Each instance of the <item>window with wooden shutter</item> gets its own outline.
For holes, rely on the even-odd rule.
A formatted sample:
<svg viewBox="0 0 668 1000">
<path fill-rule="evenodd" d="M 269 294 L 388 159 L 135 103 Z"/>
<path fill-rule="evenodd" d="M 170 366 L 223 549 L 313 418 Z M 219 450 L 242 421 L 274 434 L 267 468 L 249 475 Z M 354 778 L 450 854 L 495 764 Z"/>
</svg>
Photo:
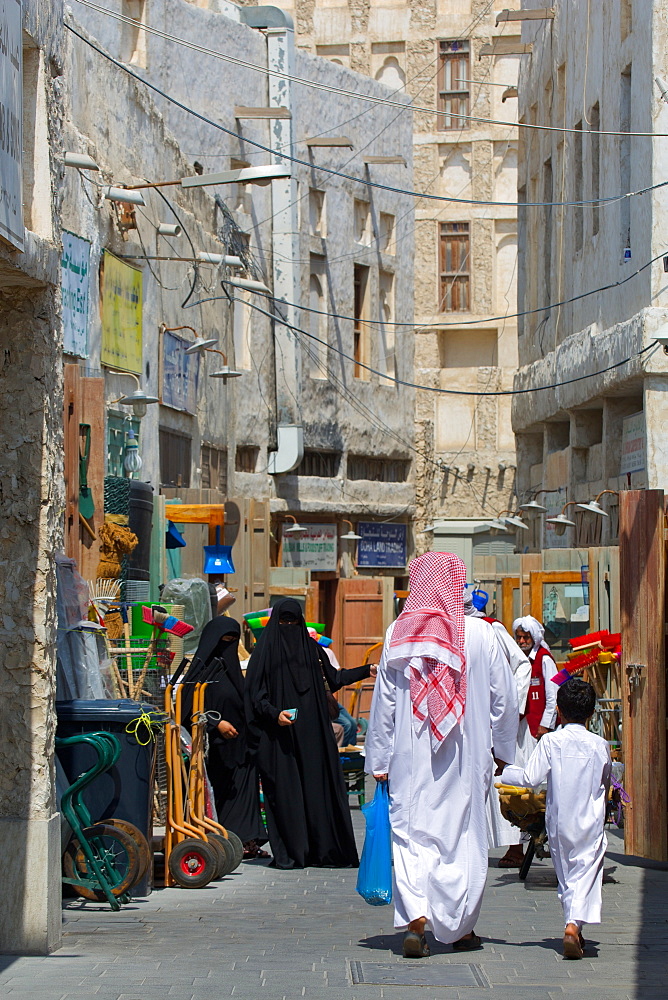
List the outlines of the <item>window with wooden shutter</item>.
<svg viewBox="0 0 668 1000">
<path fill-rule="evenodd" d="M 334 478 L 338 476 L 340 472 L 341 452 L 326 452 L 314 450 L 305 450 L 302 460 L 293 473 L 298 476 L 304 476 L 328 478 Z"/>
<path fill-rule="evenodd" d="M 460 129 L 469 127 L 469 120 L 466 116 L 470 115 L 470 95 L 469 90 L 470 68 L 470 59 L 469 42 L 465 40 L 456 40 L 450 41 L 442 40 L 439 45 L 438 90 L 438 130 Z"/>
<path fill-rule="evenodd" d="M 348 455 L 347 476 L 349 480 L 363 480 L 381 482 L 407 482 L 410 466 L 410 459 L 395 459 Z"/>
<path fill-rule="evenodd" d="M 254 446 L 245 446 L 243 447 L 238 447 L 236 451 L 235 462 L 235 470 L 238 472 L 255 473 L 256 469 L 259 452 L 259 448 Z"/>
<path fill-rule="evenodd" d="M 227 496 L 227 451 L 208 445 L 202 445 L 201 454 L 201 485 L 203 489 L 217 489 Z"/>
<path fill-rule="evenodd" d="M 368 380 L 369 376 L 368 368 L 364 367 L 369 364 L 369 330 L 367 321 L 369 317 L 369 270 L 367 266 L 354 264 L 354 317 L 353 334 L 354 378 Z"/>
<path fill-rule="evenodd" d="M 160 478 L 162 486 L 179 487 L 190 487 L 191 479 L 191 466 L 192 440 L 190 436 L 160 426 L 159 433 L 160 463 Z"/>
<path fill-rule="evenodd" d="M 439 248 L 440 290 L 439 311 L 444 312 L 464 312 L 470 310 L 470 235 L 468 222 L 440 222 Z"/>
</svg>

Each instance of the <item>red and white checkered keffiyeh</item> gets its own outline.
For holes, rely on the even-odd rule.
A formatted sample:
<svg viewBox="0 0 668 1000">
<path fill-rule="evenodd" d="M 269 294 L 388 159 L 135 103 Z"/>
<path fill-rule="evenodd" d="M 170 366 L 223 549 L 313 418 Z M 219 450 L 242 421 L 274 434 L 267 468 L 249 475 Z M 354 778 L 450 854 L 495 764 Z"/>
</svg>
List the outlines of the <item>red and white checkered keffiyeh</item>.
<svg viewBox="0 0 668 1000">
<path fill-rule="evenodd" d="M 451 553 L 429 552 L 415 559 L 410 565 L 410 592 L 404 608 L 395 623 L 390 643 L 388 662 L 402 661 L 410 664 L 410 690 L 414 719 L 419 727 L 428 718 L 432 749 L 436 752 L 454 726 L 463 722 L 466 694 L 466 664 L 464 648 L 464 616 L 463 593 L 466 581 L 466 568 L 461 559 Z"/>
</svg>

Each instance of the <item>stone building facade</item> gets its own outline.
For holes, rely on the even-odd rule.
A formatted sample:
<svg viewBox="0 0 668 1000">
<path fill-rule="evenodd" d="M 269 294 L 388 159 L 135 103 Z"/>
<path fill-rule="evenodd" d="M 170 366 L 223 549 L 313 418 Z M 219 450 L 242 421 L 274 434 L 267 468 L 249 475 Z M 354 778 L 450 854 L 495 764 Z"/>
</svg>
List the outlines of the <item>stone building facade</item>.
<svg viewBox="0 0 668 1000">
<path fill-rule="evenodd" d="M 294 17 L 299 47 L 388 84 L 397 95 L 408 94 L 415 107 L 413 125 L 414 189 L 428 194 L 483 202 L 475 204 L 415 199 L 415 381 L 433 388 L 485 393 L 510 389 L 517 364 L 516 285 L 517 221 L 517 130 L 490 123 L 516 120 L 517 104 L 513 89 L 517 81 L 518 56 L 502 54 L 520 40 L 518 22 L 495 24 L 496 8 L 482 0 L 407 0 L 360 3 L 355 0 L 294 0 L 285 7 Z M 484 526 L 485 519 L 515 504 L 515 448 L 510 419 L 510 398 L 416 392 L 416 446 L 419 452 L 416 483 L 417 519 L 421 526 L 436 521 L 438 536 L 447 528 L 447 546 L 456 546 L 450 528 L 472 540 L 480 552 L 513 547 L 511 538 L 493 543 Z M 397 128 L 405 116 L 395 110 L 391 152 L 405 154 Z M 480 54 L 496 39 L 499 55 Z M 485 200 L 509 202 L 502 206 L 485 205 Z M 385 168 L 377 168 L 376 176 L 386 179 Z M 471 122 L 460 114 L 482 119 Z"/>
<path fill-rule="evenodd" d="M 60 366 L 59 291 L 59 226 L 62 132 L 63 57 L 62 4 L 43 0 L 5 3 L 2 13 L 2 137 L 0 157 L 3 194 L 0 215 L 0 334 L 2 365 L 0 475 L 0 508 L 2 512 L 0 594 L 3 612 L 0 627 L 3 738 L 0 748 L 0 847 L 12 866 L 4 881 L 0 936 L 5 951 L 43 952 L 60 944 L 60 827 L 56 807 L 53 768 L 55 665 L 55 581 L 52 553 L 62 545 L 62 382 Z"/>
<path fill-rule="evenodd" d="M 141 425 L 145 443 L 163 433 L 162 449 L 144 446 L 146 478 L 168 486 L 204 486 L 205 466 L 215 458 L 218 479 L 227 497 L 268 501 L 277 539 L 293 517 L 306 522 L 336 524 L 344 534 L 342 519 L 399 520 L 410 530 L 415 497 L 414 393 L 391 379 L 413 380 L 413 199 L 366 185 L 373 159 L 388 157 L 399 143 L 406 162 L 382 166 L 384 182 L 412 187 L 411 114 L 390 129 L 396 110 L 378 105 L 358 121 L 360 104 L 350 93 L 388 98 L 388 87 L 296 47 L 291 19 L 276 8 L 241 9 L 233 4 L 191 4 L 183 1 L 160 9 L 159 29 L 174 38 L 192 40 L 232 54 L 243 62 L 236 66 L 203 51 L 198 56 L 198 79 L 207 79 L 207 87 L 196 87 L 184 61 L 188 50 L 139 27 L 130 39 L 126 23 L 83 9 L 78 14 L 84 29 L 111 54 L 173 98 L 224 127 L 225 134 L 135 80 L 120 78 L 129 111 L 131 139 L 126 152 L 127 116 L 79 95 L 72 118 L 80 148 L 101 151 L 108 177 L 126 184 L 282 164 L 287 175 L 264 183 L 230 183 L 198 189 L 163 188 L 198 251 L 244 256 L 245 272 L 217 264 L 188 264 L 194 251 L 183 241 L 156 239 L 155 226 L 170 213 L 161 196 L 150 190 L 136 217 L 137 229 L 120 236 L 108 211 L 104 229 L 88 233 L 91 209 L 72 193 L 79 229 L 94 245 L 135 257 L 145 276 L 144 327 L 155 339 L 161 322 L 171 327 L 190 322 L 201 337 L 213 337 L 241 376 L 222 384 L 209 381 L 195 414 L 151 406 Z M 76 41 L 74 75 L 97 72 L 109 88 L 120 71 Z M 265 284 L 286 305 L 274 306 L 270 298 L 224 284 L 238 274 Z M 165 480 L 163 457 L 171 436 L 187 443 L 179 468 Z M 158 365 L 151 361 L 141 379 L 145 390 L 160 396 Z M 350 549 L 341 544 L 334 576 L 351 574 Z M 266 67 L 286 69 L 294 81 L 268 82 Z M 139 260 L 149 246 L 151 256 L 185 257 L 187 262 Z M 128 386 L 106 373 L 110 395 Z M 209 373 L 221 367 L 219 356 L 204 359 Z M 294 463 L 280 457 L 294 446 L 299 452 Z M 129 6 L 116 2 L 109 9 L 123 17 Z M 152 141 L 140 143 L 147 119 Z M 282 117 L 261 111 L 271 107 L 288 112 Z M 279 150 L 289 151 L 298 164 L 281 158 Z M 100 348 L 92 331 L 93 358 Z M 294 327 L 275 321 L 274 312 Z M 150 23 L 158 23 L 155 3 Z"/>
<path fill-rule="evenodd" d="M 522 121 L 553 126 L 554 131 L 533 130 L 523 138 L 520 159 L 520 201 L 594 202 L 583 207 L 525 208 L 520 215 L 520 233 L 519 310 L 537 310 L 519 321 L 520 370 L 514 385 L 530 392 L 514 397 L 513 422 L 518 448 L 518 486 L 523 497 L 543 489 L 538 499 L 553 515 L 570 501 L 588 501 L 605 489 L 666 488 L 668 457 L 665 440 L 667 358 L 655 338 L 668 335 L 664 265 L 665 202 L 660 190 L 620 198 L 665 180 L 662 134 L 668 132 L 668 108 L 653 80 L 668 77 L 665 8 L 660 4 L 618 0 L 598 5 L 557 4 L 553 22 L 526 22 L 522 39 L 534 46 L 520 73 L 520 112 Z M 607 518 L 569 506 L 565 514 L 577 524 L 560 535 L 541 516 L 532 522 L 530 548 L 616 543 L 618 530 L 617 497 L 609 494 L 601 498 Z M 557 382 L 557 389 L 540 390 Z"/>
<path fill-rule="evenodd" d="M 409 538 L 414 501 L 413 391 L 391 379 L 413 380 L 412 302 L 413 200 L 368 187 L 366 157 L 388 157 L 396 140 L 387 130 L 369 145 L 368 122 L 351 120 L 344 132 L 351 148 L 309 142 L 333 134 L 360 109 L 348 91 L 384 99 L 388 87 L 295 48 L 291 20 L 275 7 L 244 12 L 231 3 L 205 9 L 185 1 L 146 5 L 117 0 L 104 13 L 82 7 L 64 16 L 60 4 L 7 0 L 2 38 L 10 40 L 0 82 L 3 107 L 2 176 L 7 193 L 0 216 L 0 329 L 3 351 L 1 492 L 3 733 L 0 790 L 0 844 L 12 862 L 0 919 L 2 950 L 45 953 L 61 942 L 61 837 L 53 768 L 56 626 L 55 555 L 79 524 L 64 472 L 78 457 L 80 426 L 67 438 L 77 391 L 62 386 L 95 382 L 99 412 L 92 449 L 103 473 L 121 474 L 127 429 L 137 432 L 143 465 L 136 477 L 159 489 L 211 488 L 218 496 L 263 503 L 275 539 L 294 518 L 333 526 L 336 561 L 330 583 L 354 571 L 349 543 L 337 541 L 345 518 L 402 522 Z M 116 269 L 137 338 L 109 320 L 109 268 Z M 397 139 L 408 151 L 405 164 L 390 165 L 385 177 L 412 186 L 411 115 L 405 114 Z M 199 53 L 194 75 L 191 56 L 175 39 L 206 47 L 218 39 L 241 65 Z M 183 358 L 196 335 L 209 339 L 222 354 L 203 353 L 197 378 Z M 120 401 L 138 385 L 158 400 L 135 417 Z M 109 190 L 140 185 L 143 203 L 134 204 Z M 381 106 L 373 116 L 378 132 L 391 122 L 392 110 Z M 268 76 L 269 68 L 286 70 L 298 83 Z M 224 367 L 242 372 L 240 377 L 213 378 Z M 150 24 L 173 36 L 171 40 L 148 32 Z M 264 606 L 240 601 L 238 613 Z M 330 89 L 343 92 L 335 104 L 328 98 Z"/>
</svg>

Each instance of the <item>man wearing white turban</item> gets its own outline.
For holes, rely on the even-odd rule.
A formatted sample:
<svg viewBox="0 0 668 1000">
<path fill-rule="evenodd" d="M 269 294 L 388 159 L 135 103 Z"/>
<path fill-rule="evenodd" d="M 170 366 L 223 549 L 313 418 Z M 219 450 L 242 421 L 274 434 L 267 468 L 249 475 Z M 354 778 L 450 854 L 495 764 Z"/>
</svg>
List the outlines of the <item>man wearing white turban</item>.
<svg viewBox="0 0 668 1000">
<path fill-rule="evenodd" d="M 531 680 L 526 709 L 526 719 L 533 738 L 538 739 L 554 728 L 556 717 L 556 700 L 559 687 L 551 681 L 557 672 L 557 668 L 549 647 L 544 640 L 545 628 L 534 616 L 527 615 L 516 619 L 513 623 L 513 630 L 518 645 L 527 654 L 532 665 Z"/>
<path fill-rule="evenodd" d="M 474 930 L 480 910 L 487 872 L 488 851 L 485 806 L 495 760 L 515 759 L 518 712 L 516 686 L 492 626 L 481 620 L 464 616 L 463 594 L 467 572 L 461 559 L 449 553 L 429 552 L 413 561 L 410 567 L 410 592 L 404 610 L 387 632 L 376 681 L 366 742 L 366 769 L 380 781 L 389 780 L 390 806 L 394 863 L 395 927 L 405 929 L 404 956 L 419 957 L 430 955 L 424 932 L 427 923 L 438 940 L 464 952 L 482 945 Z"/>
</svg>

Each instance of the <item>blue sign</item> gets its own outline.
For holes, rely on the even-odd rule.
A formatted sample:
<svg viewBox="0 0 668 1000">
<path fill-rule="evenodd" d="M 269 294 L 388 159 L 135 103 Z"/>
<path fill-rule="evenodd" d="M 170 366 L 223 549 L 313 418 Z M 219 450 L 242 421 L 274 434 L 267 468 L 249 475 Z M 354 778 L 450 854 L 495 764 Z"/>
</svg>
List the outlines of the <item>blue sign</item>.
<svg viewBox="0 0 668 1000">
<path fill-rule="evenodd" d="M 166 330 L 162 338 L 162 394 L 161 403 L 172 408 L 195 414 L 197 413 L 200 358 L 199 354 L 189 355 L 184 352 L 191 342 Z"/>
<path fill-rule="evenodd" d="M 361 537 L 358 543 L 357 556 L 357 566 L 362 567 L 368 567 L 405 568 L 407 556 L 407 533 L 405 524 L 390 523 L 358 522 L 357 530 Z"/>
</svg>

